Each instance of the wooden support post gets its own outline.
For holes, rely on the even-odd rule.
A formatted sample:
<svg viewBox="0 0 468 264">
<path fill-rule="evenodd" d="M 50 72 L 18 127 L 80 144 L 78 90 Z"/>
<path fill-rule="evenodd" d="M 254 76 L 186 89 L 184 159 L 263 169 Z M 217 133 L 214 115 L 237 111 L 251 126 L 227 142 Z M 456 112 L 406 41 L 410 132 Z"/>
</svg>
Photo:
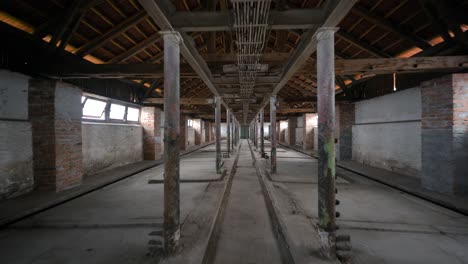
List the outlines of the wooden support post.
<svg viewBox="0 0 468 264">
<path fill-rule="evenodd" d="M 227 154 L 230 155 L 231 143 L 231 133 L 230 128 L 231 130 L 230 114 L 230 110 L 228 109 L 226 109 L 226 125 L 227 143 Z"/>
<path fill-rule="evenodd" d="M 233 114 L 231 112 L 231 149 L 234 150 L 235 142 L 236 141 L 235 138 L 235 119 Z"/>
<path fill-rule="evenodd" d="M 254 121 L 254 139 L 255 149 L 259 148 L 258 147 L 258 125 L 257 114 L 254 118 L 253 123 Z"/>
<path fill-rule="evenodd" d="M 217 96 L 215 98 L 215 129 L 216 139 L 215 137 L 216 143 L 216 172 L 221 175 L 221 163 L 222 159 L 221 150 L 221 97 Z"/>
<path fill-rule="evenodd" d="M 260 143 L 261 157 L 263 158 L 265 157 L 264 140 L 264 110 L 262 107 L 259 114 L 260 120 Z"/>
<path fill-rule="evenodd" d="M 271 155 L 270 153 L 271 166 L 270 170 L 272 174 L 276 173 L 277 169 L 276 150 L 277 141 L 276 124 L 276 96 L 271 96 L 270 99 L 270 119 L 271 129 L 270 133 L 271 143 Z"/>
<path fill-rule="evenodd" d="M 164 36 L 164 95 L 165 102 L 164 107 L 165 118 L 164 135 L 164 161 L 165 159 L 164 171 L 164 246 L 166 254 L 170 254 L 176 252 L 180 237 L 180 215 L 179 192 L 180 142 L 180 71 L 179 67 L 180 63 L 180 55 L 179 46 L 182 40 L 179 34 L 173 31 L 164 31 L 159 33 Z"/>
<path fill-rule="evenodd" d="M 318 125 L 319 129 L 318 140 L 319 159 L 318 168 L 318 205 L 319 227 L 319 234 L 321 238 L 324 254 L 330 258 L 336 257 L 336 227 L 335 204 L 335 139 L 334 135 L 335 121 L 335 95 L 334 91 L 335 87 L 334 48 L 334 35 L 338 28 L 319 28 L 317 35 L 317 72 L 318 94 Z"/>
</svg>

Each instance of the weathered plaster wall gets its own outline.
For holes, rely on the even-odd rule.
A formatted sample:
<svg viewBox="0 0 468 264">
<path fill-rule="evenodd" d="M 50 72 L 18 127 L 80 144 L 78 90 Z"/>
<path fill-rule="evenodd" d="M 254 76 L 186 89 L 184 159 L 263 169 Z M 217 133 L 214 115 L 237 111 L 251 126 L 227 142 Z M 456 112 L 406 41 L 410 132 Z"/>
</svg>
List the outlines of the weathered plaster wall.
<svg viewBox="0 0 468 264">
<path fill-rule="evenodd" d="M 352 155 L 354 160 L 377 167 L 386 169 L 412 176 L 418 177 L 421 167 L 421 93 L 419 88 L 412 88 L 380 97 L 355 103 L 355 124 L 352 129 L 352 138 L 353 146 Z"/>
<path fill-rule="evenodd" d="M 116 124 L 108 124 L 82 123 L 83 149 L 83 165 L 85 174 L 89 174 L 119 166 L 136 162 L 143 160 L 143 131 L 142 127 L 138 125 Z"/>
<path fill-rule="evenodd" d="M 6 198 L 17 196 L 32 190 L 34 184 L 33 175 L 33 162 L 32 145 L 31 126 L 29 122 L 5 121 L 0 121 L 0 200 Z"/>
<path fill-rule="evenodd" d="M 0 200 L 17 196 L 32 190 L 34 184 L 33 169 L 32 137 L 30 124 L 28 114 L 28 87 L 29 77 L 19 74 L 6 71 L 0 70 Z"/>
</svg>

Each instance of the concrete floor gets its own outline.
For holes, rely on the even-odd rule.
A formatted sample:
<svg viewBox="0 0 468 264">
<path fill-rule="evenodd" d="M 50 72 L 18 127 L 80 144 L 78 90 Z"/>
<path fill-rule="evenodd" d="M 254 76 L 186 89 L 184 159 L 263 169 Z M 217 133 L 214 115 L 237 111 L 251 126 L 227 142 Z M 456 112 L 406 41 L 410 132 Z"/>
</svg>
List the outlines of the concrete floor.
<svg viewBox="0 0 468 264">
<path fill-rule="evenodd" d="M 0 263 L 49 263 L 140 263 L 155 262 L 148 255 L 148 243 L 150 239 L 160 240 L 160 237 L 149 237 L 150 232 L 161 230 L 163 219 L 163 184 L 148 184 L 148 180 L 163 171 L 163 166 L 158 166 L 56 207 L 17 223 L 5 229 L 0 231 Z M 209 183 L 182 183 L 181 188 L 181 221 L 185 220 L 190 213 L 204 203 L 205 196 Z M 188 167 L 194 160 L 207 159 L 212 160 L 214 153 L 214 144 L 180 158 L 182 167 Z M 191 176 L 201 178 L 206 177 L 206 169 L 201 174 L 196 170 L 190 170 Z M 211 178 L 215 175 L 215 168 L 213 163 L 212 169 Z M 188 172 L 182 171 L 181 176 Z"/>
<path fill-rule="evenodd" d="M 148 235 L 155 231 L 161 231 L 163 211 L 163 184 L 147 184 L 149 180 L 161 175 L 163 167 L 158 166 L 36 215 L 0 231 L 0 263 L 155 263 L 155 259 L 148 255 L 150 244 L 158 245 L 161 237 Z M 338 188 L 340 233 L 350 234 L 353 248 L 353 264 L 390 263 L 468 263 L 468 217 L 454 212 L 341 169 L 337 169 L 339 177 Z M 244 140 L 226 207 L 214 262 L 219 263 L 281 263 L 280 249 L 272 230 L 272 226 L 247 142 Z M 272 176 L 273 181 L 268 184 L 288 236 L 292 238 L 291 251 L 301 252 L 302 260 L 295 263 L 311 263 L 310 257 L 314 258 L 313 263 L 331 263 L 316 254 L 317 242 L 314 226 L 316 220 L 317 192 L 316 162 L 309 157 L 290 149 L 279 148 L 278 153 L 278 174 Z M 209 232 L 226 179 L 217 182 L 181 183 L 181 219 L 184 223 L 182 230 L 183 252 L 165 263 L 200 263 Z M 220 177 L 214 173 L 214 144 L 181 158 L 182 179 L 208 179 Z M 225 168 L 232 162 L 227 159 Z"/>
<path fill-rule="evenodd" d="M 342 169 L 337 169 L 338 175 L 344 177 L 345 184 L 338 184 L 338 193 L 337 198 L 342 202 L 336 209 L 342 214 L 337 223 L 340 227 L 339 234 L 350 234 L 353 248 L 353 263 L 468 263 L 468 217 L 399 191 Z M 283 182 L 278 188 L 274 188 L 275 195 L 278 199 L 289 200 L 282 204 L 289 204 L 286 217 L 299 214 L 303 214 L 314 222 L 317 218 L 317 184 L 303 184 Z M 298 166 L 294 169 L 303 172 L 287 173 L 291 165 L 311 158 L 290 149 L 280 148 L 278 156 L 278 174 L 274 178 L 288 177 L 289 181 L 302 181 L 305 173 L 309 175 L 311 181 L 315 181 L 317 177 L 317 171 L 308 169 L 307 166 Z M 297 225 L 296 219 L 291 217 L 286 224 Z M 297 231 L 294 235 L 301 236 Z"/>
</svg>

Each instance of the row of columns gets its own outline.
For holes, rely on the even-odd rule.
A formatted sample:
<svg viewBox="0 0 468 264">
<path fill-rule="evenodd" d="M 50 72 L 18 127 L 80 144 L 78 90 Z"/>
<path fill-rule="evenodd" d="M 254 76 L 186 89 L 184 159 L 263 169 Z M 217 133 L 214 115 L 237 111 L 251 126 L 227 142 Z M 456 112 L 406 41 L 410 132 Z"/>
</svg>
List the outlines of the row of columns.
<svg viewBox="0 0 468 264">
<path fill-rule="evenodd" d="M 330 255 L 334 255 L 335 249 L 335 163 L 334 130 L 334 36 L 335 28 L 320 28 L 317 34 L 317 66 L 319 126 L 319 165 L 318 170 L 319 184 L 318 188 L 319 198 L 319 232 Z M 164 195 L 164 229 L 165 249 L 168 254 L 174 252 L 180 238 L 179 170 L 180 162 L 179 154 L 180 134 L 180 57 L 179 46 L 182 40 L 178 32 L 160 32 L 164 38 L 164 91 L 165 126 L 164 133 L 165 147 L 164 156 L 165 160 Z M 277 169 L 276 152 L 276 96 L 270 96 L 271 143 L 270 166 L 271 173 L 276 173 Z M 216 147 L 216 172 L 221 174 L 221 99 L 218 95 L 215 99 Z M 231 112 L 227 109 L 227 153 L 231 152 L 231 134 L 236 134 L 236 144 L 238 132 L 231 133 Z M 260 147 L 263 156 L 264 150 L 264 143 L 263 108 L 260 117 Z M 256 118 L 253 126 L 254 146 L 258 148 L 257 125 Z"/>
<path fill-rule="evenodd" d="M 320 28 L 317 33 L 317 72 L 318 94 L 318 152 L 319 156 L 318 173 L 318 197 L 319 231 L 325 254 L 332 258 L 336 253 L 336 215 L 335 208 L 336 200 L 335 195 L 336 191 L 335 184 L 335 130 L 335 80 L 334 57 L 334 34 L 337 28 Z M 271 142 L 270 169 L 271 173 L 277 173 L 277 160 L 276 151 L 277 139 L 276 110 L 277 102 L 275 96 L 270 96 L 270 117 L 271 129 L 270 134 Z M 263 158 L 264 156 L 264 109 L 261 109 L 258 118 L 261 124 L 260 131 L 260 147 Z M 251 138 L 256 148 L 258 139 L 257 118 L 256 116 L 251 127 L 252 134 Z"/>
</svg>

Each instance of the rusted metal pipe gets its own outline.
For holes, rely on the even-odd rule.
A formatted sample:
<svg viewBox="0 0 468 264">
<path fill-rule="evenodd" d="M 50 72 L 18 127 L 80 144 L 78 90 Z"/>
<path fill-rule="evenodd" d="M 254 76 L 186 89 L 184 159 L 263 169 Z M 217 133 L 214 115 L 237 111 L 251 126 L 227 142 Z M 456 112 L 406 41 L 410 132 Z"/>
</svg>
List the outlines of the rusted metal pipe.
<svg viewBox="0 0 468 264">
<path fill-rule="evenodd" d="M 271 143 L 271 150 L 270 159 L 271 163 L 270 170 L 272 174 L 277 172 L 277 164 L 276 147 L 277 143 L 276 132 L 276 96 L 271 96 L 270 99 L 270 119 L 271 129 L 270 133 Z"/>
<path fill-rule="evenodd" d="M 317 35 L 317 68 L 318 100 L 318 149 L 319 153 L 318 172 L 318 204 L 319 226 L 319 234 L 321 238 L 322 246 L 325 255 L 331 258 L 336 257 L 336 226 L 335 203 L 335 143 L 334 139 L 335 119 L 335 78 L 334 55 L 334 35 L 338 28 L 319 28 Z"/>
<path fill-rule="evenodd" d="M 164 41 L 164 101 L 165 127 L 164 125 L 164 223 L 164 229 L 163 233 L 164 239 L 164 248 L 166 254 L 171 254 L 175 252 L 179 243 L 180 235 L 180 219 L 179 188 L 180 146 L 180 53 L 179 49 L 182 39 L 178 32 L 168 31 L 160 31 L 159 34 L 163 35 Z"/>
</svg>

